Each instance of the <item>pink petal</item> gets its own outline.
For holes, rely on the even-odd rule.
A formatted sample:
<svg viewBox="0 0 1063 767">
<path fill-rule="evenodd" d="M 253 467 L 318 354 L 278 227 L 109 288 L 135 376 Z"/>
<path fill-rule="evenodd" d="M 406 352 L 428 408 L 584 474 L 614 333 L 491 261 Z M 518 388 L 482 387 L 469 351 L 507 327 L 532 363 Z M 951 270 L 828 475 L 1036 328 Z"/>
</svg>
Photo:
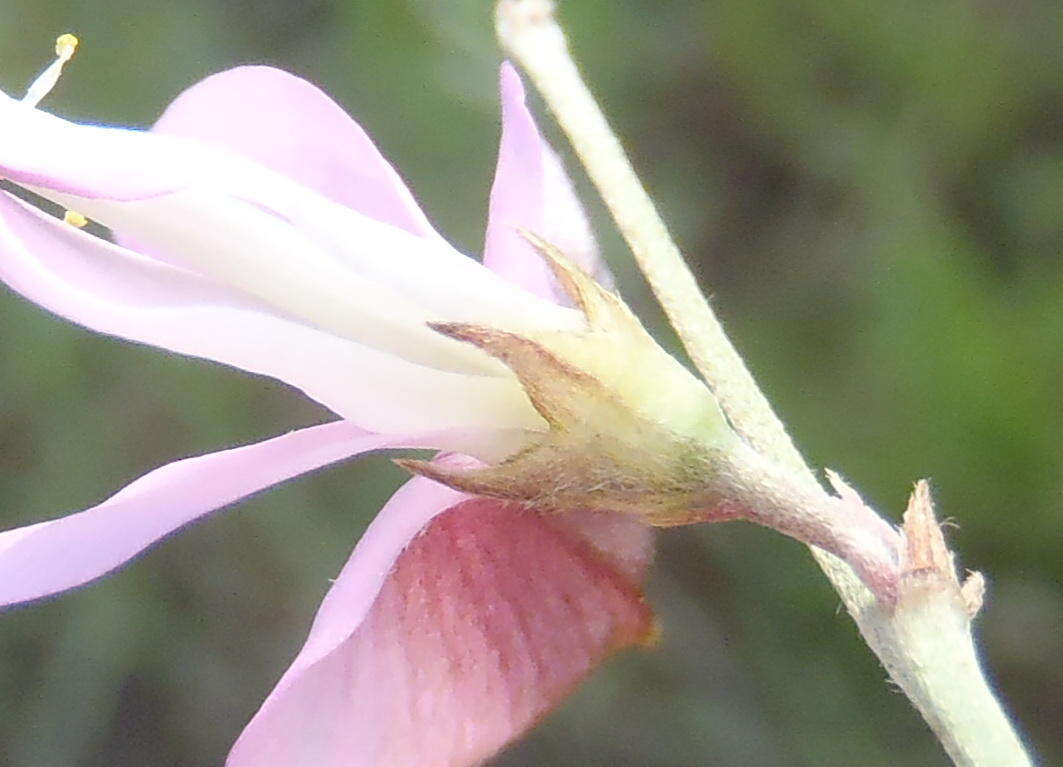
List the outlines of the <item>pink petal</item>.
<svg viewBox="0 0 1063 767">
<path fill-rule="evenodd" d="M 583 209 L 557 155 L 542 138 L 525 101 L 525 94 L 519 75 L 507 61 L 502 66 L 500 77 L 503 127 L 495 179 L 491 194 L 484 262 L 488 267 L 544 298 L 557 298 L 554 281 L 543 261 L 518 233 L 520 227 L 532 231 L 558 247 L 606 285 L 612 286 L 612 278 L 600 256 Z"/>
<path fill-rule="evenodd" d="M 29 299 L 58 314 L 91 329 L 278 378 L 298 388 L 347 419 L 378 432 L 502 426 L 509 413 L 520 412 L 519 394 L 507 381 L 483 376 L 464 376 L 422 367 L 274 314 L 247 297 L 222 288 L 190 272 L 145 258 L 64 224 L 7 195 L 0 192 L 0 279 Z"/>
<path fill-rule="evenodd" d="M 593 547 L 617 569 L 637 584 L 641 582 L 654 555 L 654 530 L 635 517 L 627 515 L 576 510 L 551 518 L 551 523 L 575 538 L 584 540 Z"/>
<path fill-rule="evenodd" d="M 117 568 L 160 539 L 204 515 L 261 490 L 323 466 L 368 451 L 389 447 L 432 446 L 435 439 L 427 437 L 370 434 L 348 423 L 341 421 L 295 431 L 263 442 L 178 461 L 155 470 L 138 479 L 101 504 L 78 513 L 0 533 L 0 605 L 8 605 L 42 597 L 85 584 Z"/>
<path fill-rule="evenodd" d="M 461 500 L 456 493 L 415 478 L 390 501 L 364 536 L 323 603 L 303 650 L 237 742 L 229 758 L 228 767 L 436 767 L 478 764 L 534 724 L 610 652 L 647 639 L 653 620 L 634 581 L 616 569 L 607 555 L 542 516 L 486 499 Z"/>
<path fill-rule="evenodd" d="M 382 156 L 363 129 L 320 89 L 296 76 L 268 67 L 248 65 L 216 74 L 190 87 L 174 100 L 153 128 L 152 133 L 184 137 L 223 148 L 281 173 L 352 209 L 422 236 L 437 236 L 409 191 L 391 165 Z"/>
</svg>

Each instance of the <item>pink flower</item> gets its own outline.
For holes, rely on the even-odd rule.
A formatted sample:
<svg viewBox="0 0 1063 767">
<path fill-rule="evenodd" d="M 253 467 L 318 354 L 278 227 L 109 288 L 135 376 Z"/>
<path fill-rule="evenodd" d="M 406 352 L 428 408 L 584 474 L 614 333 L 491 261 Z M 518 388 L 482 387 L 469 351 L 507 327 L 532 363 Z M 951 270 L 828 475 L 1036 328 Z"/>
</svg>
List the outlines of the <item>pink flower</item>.
<svg viewBox="0 0 1063 767">
<path fill-rule="evenodd" d="M 358 126 L 318 89 L 290 75 L 257 66 L 214 75 L 178 97 L 150 133 L 74 125 L 0 94 L 0 176 L 110 226 L 119 246 L 74 228 L 6 193 L 0 193 L 0 278 L 18 293 L 61 316 L 97 331 L 278 378 L 333 410 L 343 419 L 253 444 L 169 464 L 144 476 L 98 506 L 64 517 L 0 533 L 0 605 L 13 605 L 83 585 L 115 569 L 172 531 L 261 489 L 364 452 L 395 447 L 433 447 L 489 460 L 506 454 L 547 428 L 510 371 L 478 350 L 428 329 L 428 321 L 477 323 L 513 331 L 580 328 L 583 316 L 558 302 L 552 275 L 515 230 L 523 226 L 559 246 L 589 270 L 602 272 L 586 222 L 559 162 L 537 132 L 515 71 L 502 67 L 503 134 L 482 266 L 455 251 L 434 231 L 397 175 Z M 649 636 L 653 620 L 638 588 L 652 549 L 649 529 L 631 517 L 591 512 L 546 515 L 495 500 L 472 497 L 417 476 L 395 494 L 370 526 L 329 591 L 302 650 L 234 745 L 227 761 L 232 767 L 477 764 L 535 723 L 606 655 Z"/>
</svg>

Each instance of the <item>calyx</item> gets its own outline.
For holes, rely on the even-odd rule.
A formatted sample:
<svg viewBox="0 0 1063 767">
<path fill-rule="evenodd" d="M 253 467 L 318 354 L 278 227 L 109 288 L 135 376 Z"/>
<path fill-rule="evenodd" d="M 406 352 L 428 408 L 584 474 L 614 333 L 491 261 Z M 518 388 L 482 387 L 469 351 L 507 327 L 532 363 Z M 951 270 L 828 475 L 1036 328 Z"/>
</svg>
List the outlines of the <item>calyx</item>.
<svg viewBox="0 0 1063 767">
<path fill-rule="evenodd" d="M 556 248 L 526 231 L 524 235 L 548 262 L 560 284 L 587 319 L 584 332 L 554 331 L 521 334 L 461 322 L 431 324 L 438 333 L 472 344 L 504 363 L 514 372 L 535 408 L 547 422 L 550 430 L 533 436 L 527 447 L 496 464 L 472 468 L 446 461 L 399 460 L 406 469 L 468 493 L 521 502 L 544 511 L 595 509 L 633 513 L 652 525 L 667 526 L 690 522 L 693 510 L 714 506 L 720 499 L 709 478 L 719 473 L 713 469 L 739 444 L 709 390 L 655 342 L 623 301 L 584 273 Z"/>
</svg>

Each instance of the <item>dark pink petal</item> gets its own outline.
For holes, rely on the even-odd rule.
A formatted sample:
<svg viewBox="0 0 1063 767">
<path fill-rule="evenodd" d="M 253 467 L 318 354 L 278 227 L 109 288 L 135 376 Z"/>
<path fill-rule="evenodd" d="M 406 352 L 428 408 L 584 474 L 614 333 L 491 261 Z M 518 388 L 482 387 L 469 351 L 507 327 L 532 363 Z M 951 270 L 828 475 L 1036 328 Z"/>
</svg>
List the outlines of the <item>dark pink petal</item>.
<svg viewBox="0 0 1063 767">
<path fill-rule="evenodd" d="M 305 647 L 234 746 L 228 767 L 439 767 L 478 764 L 538 721 L 608 653 L 650 637 L 654 622 L 635 581 L 619 570 L 610 555 L 551 519 L 486 499 L 461 500 L 456 493 L 415 478 L 392 499 L 368 530 L 321 607 Z"/>
<path fill-rule="evenodd" d="M 184 137 L 220 147 L 264 165 L 366 215 L 426 237 L 436 235 L 404 183 L 361 128 L 335 102 L 313 84 L 280 70 L 261 66 L 238 67 L 207 78 L 178 95 L 153 128 L 153 133 Z"/>
<path fill-rule="evenodd" d="M 250 299 L 182 269 L 156 262 L 87 234 L 0 192 L 0 279 L 31 300 L 56 313 L 93 330 L 230 365 L 287 382 L 349 420 L 375 431 L 417 431 L 459 427 L 502 427 L 508 413 L 520 412 L 522 394 L 502 379 L 465 376 L 426 368 L 280 316 Z"/>
<path fill-rule="evenodd" d="M 204 515 L 261 490 L 326 465 L 368 451 L 389 447 L 433 445 L 433 438 L 371 434 L 341 421 L 296 431 L 259 443 L 181 460 L 152 471 L 97 506 L 75 514 L 0 533 L 0 605 L 8 605 L 46 596 L 85 584 L 117 568 L 160 539 Z"/>
<path fill-rule="evenodd" d="M 553 279 L 543 261 L 519 234 L 521 228 L 531 231 L 557 246 L 586 270 L 607 285 L 612 285 L 612 279 L 600 257 L 584 211 L 558 157 L 542 138 L 525 101 L 525 94 L 519 75 L 507 61 L 501 68 L 502 133 L 495 179 L 491 192 L 484 262 L 491 269 L 545 298 L 555 298 L 557 294 Z"/>
</svg>

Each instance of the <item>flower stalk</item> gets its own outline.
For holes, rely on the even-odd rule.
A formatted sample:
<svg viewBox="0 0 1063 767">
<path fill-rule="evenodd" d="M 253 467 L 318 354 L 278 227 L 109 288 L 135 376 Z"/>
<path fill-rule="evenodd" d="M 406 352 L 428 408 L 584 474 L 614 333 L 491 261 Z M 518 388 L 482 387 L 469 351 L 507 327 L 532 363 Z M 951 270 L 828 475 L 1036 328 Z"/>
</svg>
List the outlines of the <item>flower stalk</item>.
<svg viewBox="0 0 1063 767">
<path fill-rule="evenodd" d="M 758 453 L 777 467 L 791 485 L 780 493 L 755 482 L 748 486 L 749 500 L 775 513 L 833 500 L 818 483 L 718 321 L 572 59 L 551 0 L 500 0 L 496 8 L 497 33 L 503 46 L 525 68 L 571 142 L 697 369 L 701 372 L 734 430 Z M 983 673 L 973 643 L 971 620 L 980 604 L 981 576 L 976 573 L 961 584 L 933 513 L 925 483 L 919 483 L 896 543 L 897 566 L 893 588 L 867 588 L 875 582 L 854 572 L 855 556 L 846 556 L 849 564 L 812 544 L 811 551 L 853 617 L 865 641 L 922 715 L 956 765 L 1029 765 L 1031 761 Z M 842 500 L 858 497 L 832 476 Z M 893 529 L 879 518 L 882 528 Z"/>
</svg>

